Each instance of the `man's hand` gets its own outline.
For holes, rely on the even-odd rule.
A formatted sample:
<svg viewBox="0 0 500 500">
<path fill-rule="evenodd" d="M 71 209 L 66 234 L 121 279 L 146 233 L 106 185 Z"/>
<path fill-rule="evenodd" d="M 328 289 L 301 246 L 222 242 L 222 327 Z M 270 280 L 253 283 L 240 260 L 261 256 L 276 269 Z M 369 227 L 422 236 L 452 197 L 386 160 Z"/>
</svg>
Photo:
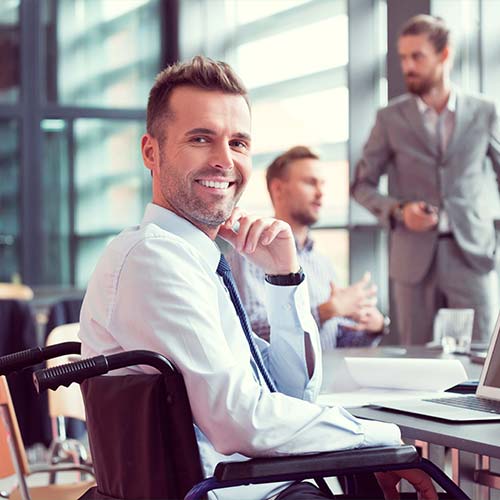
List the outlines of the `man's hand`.
<svg viewBox="0 0 500 500">
<path fill-rule="evenodd" d="M 382 331 L 384 327 L 384 317 L 382 313 L 374 306 L 364 308 L 359 314 L 354 325 L 343 325 L 344 328 L 348 328 L 353 330 L 364 331 L 373 333 L 377 333 Z"/>
<path fill-rule="evenodd" d="M 349 317 L 358 321 L 364 313 L 365 309 L 375 307 L 377 299 L 376 298 L 377 286 L 371 283 L 371 275 L 367 271 L 361 280 L 345 288 L 338 288 L 331 282 L 331 291 L 329 299 L 325 303 L 318 305 L 318 311 L 321 323 L 323 323 L 333 317 L 340 316 Z"/>
<path fill-rule="evenodd" d="M 402 210 L 403 220 L 406 227 L 413 231 L 421 232 L 428 231 L 436 227 L 438 223 L 438 211 L 437 207 L 431 206 L 421 200 L 417 202 L 413 202 L 405 203 Z"/>
<path fill-rule="evenodd" d="M 384 494 L 384 498 L 387 500 L 400 500 L 400 495 L 396 488 L 399 481 L 403 478 L 412 484 L 417 492 L 418 498 L 420 500 L 437 500 L 438 496 L 430 477 L 425 473 L 418 469 L 409 469 L 411 470 L 392 471 L 375 473 L 378 482 Z"/>
<path fill-rule="evenodd" d="M 219 227 L 218 235 L 232 244 L 237 252 L 244 255 L 251 261 L 263 269 L 268 274 L 282 275 L 297 272 L 300 268 L 297 257 L 294 237 L 290 227 L 286 222 L 269 217 L 251 216 L 236 207 L 229 219 Z M 233 227 L 238 221 L 239 225 L 238 231 L 234 231 Z"/>
</svg>

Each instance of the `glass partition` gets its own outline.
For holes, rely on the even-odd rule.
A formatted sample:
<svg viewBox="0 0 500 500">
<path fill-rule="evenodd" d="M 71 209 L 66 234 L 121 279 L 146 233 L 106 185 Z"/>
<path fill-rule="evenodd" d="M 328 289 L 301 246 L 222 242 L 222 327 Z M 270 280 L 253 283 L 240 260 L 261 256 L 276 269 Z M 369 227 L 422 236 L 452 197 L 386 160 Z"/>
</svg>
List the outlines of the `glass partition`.
<svg viewBox="0 0 500 500">
<path fill-rule="evenodd" d="M 20 92 L 20 51 L 19 0 L 3 0 L 0 3 L 0 59 L 1 63 L 0 78 L 0 104 L 7 103 L 14 103 L 18 101 Z"/>
<path fill-rule="evenodd" d="M 110 237 L 115 235 L 126 227 L 140 222 L 145 205 L 150 198 L 150 173 L 143 165 L 140 150 L 140 139 L 144 129 L 144 123 L 137 121 L 121 120 L 77 119 L 75 123 L 75 166 L 74 179 L 75 201 L 76 281 L 78 286 L 85 286 L 99 254 Z"/>
<path fill-rule="evenodd" d="M 159 14 L 160 0 L 44 0 L 47 20 L 47 45 L 48 101 L 67 105 L 100 107 L 143 108 L 154 75 L 158 72 L 161 46 Z"/>
<path fill-rule="evenodd" d="M 22 279 L 20 275 L 20 263 L 18 259 L 20 246 L 19 237 L 19 165 L 18 123 L 14 120 L 0 120 L 0 206 L 0 281 L 18 281 Z"/>
</svg>

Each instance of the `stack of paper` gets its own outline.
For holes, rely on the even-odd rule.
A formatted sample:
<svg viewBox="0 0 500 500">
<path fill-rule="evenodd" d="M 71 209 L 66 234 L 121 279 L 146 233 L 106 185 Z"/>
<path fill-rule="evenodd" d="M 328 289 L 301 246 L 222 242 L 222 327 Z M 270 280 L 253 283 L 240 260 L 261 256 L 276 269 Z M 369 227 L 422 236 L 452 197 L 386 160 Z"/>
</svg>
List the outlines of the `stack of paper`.
<svg viewBox="0 0 500 500">
<path fill-rule="evenodd" d="M 348 391 L 331 392 L 320 395 L 318 402 L 325 405 L 357 406 L 382 400 L 434 396 L 439 392 L 466 380 L 467 375 L 461 362 L 457 360 L 441 359 L 352 357 L 346 357 L 344 373 L 336 374 L 347 378 L 349 382 L 343 387 L 348 387 Z M 342 383 L 337 386 L 342 387 Z"/>
</svg>

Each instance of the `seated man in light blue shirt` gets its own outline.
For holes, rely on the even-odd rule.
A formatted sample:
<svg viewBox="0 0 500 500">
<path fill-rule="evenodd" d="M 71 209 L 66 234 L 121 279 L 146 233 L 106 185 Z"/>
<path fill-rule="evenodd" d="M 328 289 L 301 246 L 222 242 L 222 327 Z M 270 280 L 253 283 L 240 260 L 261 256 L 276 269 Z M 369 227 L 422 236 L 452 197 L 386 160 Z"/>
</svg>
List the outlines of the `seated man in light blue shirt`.
<svg viewBox="0 0 500 500">
<path fill-rule="evenodd" d="M 322 348 L 367 346 L 379 342 L 383 333 L 388 333 L 389 321 L 376 307 L 376 286 L 371 283 L 369 273 L 365 273 L 361 280 L 345 288 L 336 285 L 336 276 L 330 259 L 316 249 L 310 234 L 310 227 L 319 220 L 323 200 L 325 180 L 324 165 L 316 154 L 305 146 L 296 146 L 275 158 L 266 171 L 266 181 L 276 217 L 290 224 L 295 240 L 299 261 L 308 278 L 311 307 L 319 329 Z M 244 306 L 250 319 L 253 331 L 263 338 L 269 340 L 270 329 L 265 304 L 265 282 L 263 270 L 239 253 L 234 251 L 227 254 Z"/>
<path fill-rule="evenodd" d="M 107 246 L 91 277 L 82 308 L 80 336 L 83 356 L 115 353 L 132 349 L 148 349 L 162 353 L 171 360 L 183 375 L 191 406 L 204 474 L 212 476 L 216 462 L 262 456 L 277 456 L 400 443 L 400 431 L 395 425 L 357 419 L 340 407 L 323 407 L 314 403 L 321 384 L 321 353 L 316 325 L 310 313 L 307 285 L 299 268 L 292 231 L 284 221 L 246 215 L 236 207 L 251 172 L 251 120 L 247 91 L 228 65 L 199 56 L 188 62 L 175 64 L 159 74 L 150 93 L 147 112 L 147 131 L 141 142 L 143 161 L 152 174 L 153 196 L 140 225 L 125 230 Z M 269 344 L 250 332 L 239 299 L 234 293 L 226 263 L 213 239 L 220 235 L 268 273 L 269 308 L 273 342 Z M 247 486 L 211 492 L 211 498 L 261 500 L 278 494 L 279 500 L 297 499 L 296 488 L 308 490 L 301 498 L 325 498 L 313 485 L 272 484 Z M 410 479 L 426 499 L 438 498 L 428 476 L 417 471 L 378 475 L 386 495 L 396 495 L 396 483 L 402 475 Z M 134 367 L 122 372 L 140 373 L 148 368 Z M 232 230 L 237 222 L 240 230 Z"/>
</svg>

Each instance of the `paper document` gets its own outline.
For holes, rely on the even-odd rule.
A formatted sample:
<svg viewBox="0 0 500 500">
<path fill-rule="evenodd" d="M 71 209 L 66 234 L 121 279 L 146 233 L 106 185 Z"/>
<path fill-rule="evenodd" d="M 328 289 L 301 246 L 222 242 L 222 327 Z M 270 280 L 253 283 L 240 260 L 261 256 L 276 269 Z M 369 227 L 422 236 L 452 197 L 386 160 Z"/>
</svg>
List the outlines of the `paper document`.
<svg viewBox="0 0 500 500">
<path fill-rule="evenodd" d="M 467 380 L 467 374 L 460 360 L 446 359 L 394 358 L 352 357 L 346 357 L 345 360 L 348 371 L 354 382 L 361 388 L 393 389 L 419 391 L 442 391 L 452 386 Z"/>
<path fill-rule="evenodd" d="M 441 391 L 464 381 L 468 378 L 462 363 L 458 360 L 406 358 L 345 357 L 336 367 L 335 373 L 330 378 L 324 386 L 317 402 L 322 405 L 333 406 L 353 407 L 381 401 L 435 397 L 438 392 L 444 395 Z"/>
<path fill-rule="evenodd" d="M 351 391 L 336 393 L 324 393 L 319 395 L 316 402 L 321 405 L 328 406 L 341 406 L 346 408 L 362 406 L 368 404 L 376 403 L 380 401 L 429 398 L 436 397 L 436 391 L 420 391 L 392 389 L 360 389 L 355 391 Z M 452 395 L 452 393 L 439 393 L 440 395 L 448 394 Z"/>
</svg>

